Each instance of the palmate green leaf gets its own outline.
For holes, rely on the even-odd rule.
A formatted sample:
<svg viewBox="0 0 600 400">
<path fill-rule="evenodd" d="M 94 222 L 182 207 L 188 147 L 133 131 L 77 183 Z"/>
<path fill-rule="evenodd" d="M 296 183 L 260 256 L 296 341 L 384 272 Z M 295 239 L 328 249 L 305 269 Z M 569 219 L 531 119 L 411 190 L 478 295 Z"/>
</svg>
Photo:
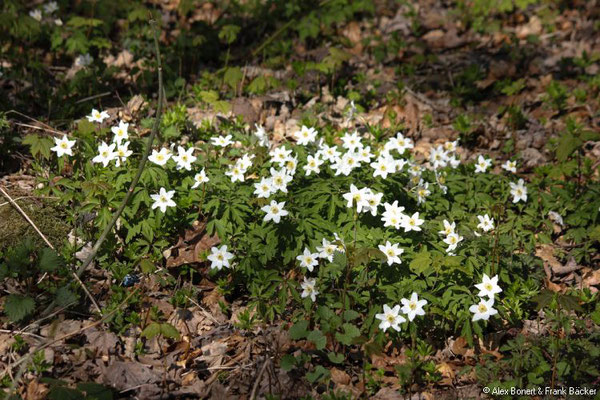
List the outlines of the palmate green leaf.
<svg viewBox="0 0 600 400">
<path fill-rule="evenodd" d="M 409 268 L 416 274 L 422 274 L 431 268 L 432 260 L 431 255 L 425 247 L 418 253 L 417 253 L 409 265 Z"/>
<path fill-rule="evenodd" d="M 243 74 L 241 68 L 237 67 L 230 67 L 225 70 L 223 81 L 233 89 L 237 88 L 237 85 L 241 82 L 243 78 Z"/>
<path fill-rule="evenodd" d="M 7 296 L 4 306 L 4 311 L 8 318 L 13 322 L 17 322 L 23 319 L 29 315 L 34 311 L 35 307 L 35 303 L 34 299 L 28 296 L 12 294 Z"/>
<path fill-rule="evenodd" d="M 87 398 L 81 391 L 74 389 L 62 386 L 55 386 L 48 392 L 48 399 L 53 400 L 83 400 Z"/>
<path fill-rule="evenodd" d="M 51 149 L 54 144 L 52 138 L 44 136 L 40 136 L 35 134 L 28 134 L 23 140 L 23 144 L 29 145 L 31 153 L 33 157 L 37 157 L 39 155 L 45 159 L 49 159 L 51 154 Z"/>
</svg>

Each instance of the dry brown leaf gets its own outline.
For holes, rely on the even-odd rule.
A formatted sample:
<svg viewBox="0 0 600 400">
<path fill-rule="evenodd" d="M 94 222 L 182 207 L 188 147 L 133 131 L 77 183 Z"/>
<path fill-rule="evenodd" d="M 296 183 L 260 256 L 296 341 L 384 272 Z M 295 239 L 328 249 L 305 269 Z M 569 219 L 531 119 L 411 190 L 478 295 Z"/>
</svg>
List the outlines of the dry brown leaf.
<svg viewBox="0 0 600 400">
<path fill-rule="evenodd" d="M 438 371 L 442 376 L 442 381 L 441 379 L 440 384 L 448 386 L 452 385 L 456 375 L 454 367 L 450 364 L 446 362 L 439 363 L 436 367 Z"/>
<path fill-rule="evenodd" d="M 332 381 L 336 383 L 337 384 L 344 385 L 348 385 L 351 381 L 351 379 L 349 375 L 345 372 L 335 367 L 330 370 L 331 376 Z"/>
<path fill-rule="evenodd" d="M 40 383 L 36 380 L 33 380 L 28 383 L 26 393 L 26 400 L 43 400 L 47 398 L 48 391 L 48 386 L 44 384 Z"/>
<path fill-rule="evenodd" d="M 114 333 L 106 331 L 99 330 L 94 327 L 84 331 L 84 334 L 89 342 L 87 346 L 92 348 L 104 355 L 113 354 L 117 353 L 117 346 L 119 342 L 118 337 Z"/>
</svg>

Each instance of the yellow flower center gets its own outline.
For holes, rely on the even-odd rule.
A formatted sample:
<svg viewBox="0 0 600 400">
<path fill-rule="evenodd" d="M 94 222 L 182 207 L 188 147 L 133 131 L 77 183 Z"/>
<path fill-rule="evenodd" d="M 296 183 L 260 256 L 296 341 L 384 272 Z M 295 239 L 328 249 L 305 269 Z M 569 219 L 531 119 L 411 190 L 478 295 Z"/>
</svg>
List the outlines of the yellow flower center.
<svg viewBox="0 0 600 400">
<path fill-rule="evenodd" d="M 478 309 L 479 312 L 482 313 L 486 312 L 487 310 L 487 308 L 485 304 L 479 304 Z"/>
</svg>

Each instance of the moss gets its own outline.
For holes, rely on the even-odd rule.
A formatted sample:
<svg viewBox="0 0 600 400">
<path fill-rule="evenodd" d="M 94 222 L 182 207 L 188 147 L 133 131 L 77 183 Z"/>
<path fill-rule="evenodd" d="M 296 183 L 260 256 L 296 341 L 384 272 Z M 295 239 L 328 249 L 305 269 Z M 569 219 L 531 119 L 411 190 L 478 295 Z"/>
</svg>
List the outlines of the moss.
<svg viewBox="0 0 600 400">
<path fill-rule="evenodd" d="M 71 228 L 66 222 L 65 218 L 65 214 L 54 200 L 31 198 L 26 198 L 16 201 L 19 205 L 54 246 L 58 248 L 62 246 Z M 22 215 L 9 203 L 0 206 L 0 251 L 19 243 L 24 237 L 31 237 L 35 243 L 41 246 L 46 246 L 44 242 Z M 8 191 L 11 197 L 15 198 L 26 195 L 21 193 Z M 1 203 L 5 203 L 6 199 L 2 197 L 3 201 Z"/>
</svg>

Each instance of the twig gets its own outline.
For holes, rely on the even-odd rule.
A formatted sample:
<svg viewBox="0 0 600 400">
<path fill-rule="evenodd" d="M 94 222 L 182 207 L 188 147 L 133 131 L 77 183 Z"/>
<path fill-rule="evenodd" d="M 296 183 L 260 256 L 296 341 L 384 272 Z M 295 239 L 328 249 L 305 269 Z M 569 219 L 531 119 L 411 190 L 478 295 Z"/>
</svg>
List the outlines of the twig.
<svg viewBox="0 0 600 400">
<path fill-rule="evenodd" d="M 0 332 L 3 333 L 9 333 L 14 336 L 19 335 L 31 336 L 36 338 L 39 339 L 44 339 L 44 337 L 30 332 L 19 331 L 15 331 L 7 329 L 0 329 Z"/>
<path fill-rule="evenodd" d="M 266 370 L 266 368 L 270 361 L 270 357 L 267 357 L 257 377 L 255 382 L 251 393 L 250 400 L 255 400 L 258 388 L 263 375 Z"/>
<path fill-rule="evenodd" d="M 91 250 L 89 255 L 78 269 L 76 274 L 79 279 L 94 259 L 101 246 L 114 226 L 127 205 L 132 196 L 143 171 L 152 147 L 153 142 L 158 132 L 161 118 L 164 96 L 162 76 L 162 68 L 159 44 L 158 39 L 158 31 L 156 27 L 156 21 L 150 20 L 154 33 L 154 41 L 157 60 L 158 78 L 158 104 L 154 124 L 152 128 L 144 154 L 141 160 L 136 174 L 133 179 L 127 192 L 119 207 L 114 214 L 111 220 L 105 228 Z M 52 302 L 46 309 L 42 315 L 51 312 L 56 302 Z"/>
<path fill-rule="evenodd" d="M 5 113 L 8 114 L 13 113 L 21 116 L 28 119 L 28 120 L 39 123 L 39 124 L 43 125 L 48 128 L 50 128 L 47 130 L 52 130 L 57 132 L 63 134 L 63 132 L 57 131 L 49 125 L 41 121 L 29 116 L 22 113 L 16 110 L 10 110 Z"/>
<path fill-rule="evenodd" d="M 107 96 L 111 94 L 111 92 L 105 92 L 103 93 L 87 97 L 79 100 L 75 102 L 75 104 L 79 104 L 87 101 L 96 99 L 98 98 Z"/>
<path fill-rule="evenodd" d="M 50 128 L 36 126 L 24 123 L 18 122 L 11 122 L 14 124 L 20 126 L 27 127 L 33 129 L 41 130 L 49 132 L 56 134 L 66 135 L 66 133 Z"/>
</svg>

